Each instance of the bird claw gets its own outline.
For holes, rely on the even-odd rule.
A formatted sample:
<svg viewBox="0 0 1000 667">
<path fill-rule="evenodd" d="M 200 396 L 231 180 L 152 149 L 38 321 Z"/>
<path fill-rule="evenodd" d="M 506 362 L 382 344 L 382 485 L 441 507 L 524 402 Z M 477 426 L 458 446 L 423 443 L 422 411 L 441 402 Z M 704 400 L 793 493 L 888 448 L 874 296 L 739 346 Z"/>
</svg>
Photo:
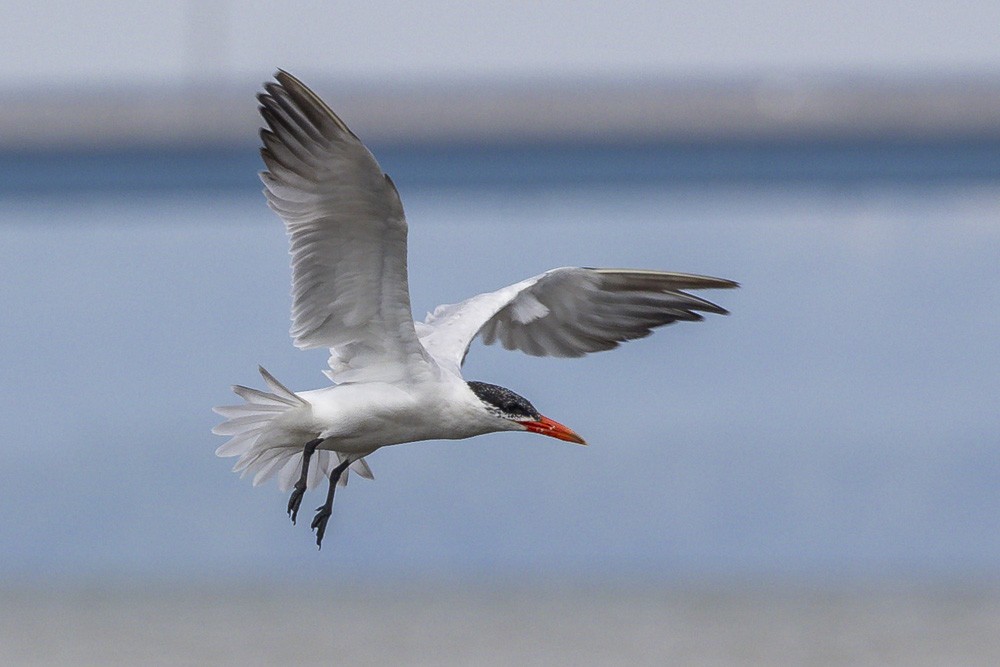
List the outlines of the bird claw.
<svg viewBox="0 0 1000 667">
<path fill-rule="evenodd" d="M 311 527 L 314 530 L 324 527 L 329 518 L 332 514 L 332 512 L 325 508 L 321 507 L 316 510 L 317 512 L 312 522 Z"/>
<path fill-rule="evenodd" d="M 305 491 L 305 487 L 298 484 L 296 484 L 288 502 L 287 511 L 288 514 L 291 518 L 293 525 L 295 525 L 298 511 L 302 501 Z"/>
<path fill-rule="evenodd" d="M 328 521 L 332 513 L 331 509 L 325 507 L 317 508 L 317 512 L 312 522 L 311 527 L 316 532 L 317 544 L 318 548 L 321 548 L 323 539 Z"/>
</svg>

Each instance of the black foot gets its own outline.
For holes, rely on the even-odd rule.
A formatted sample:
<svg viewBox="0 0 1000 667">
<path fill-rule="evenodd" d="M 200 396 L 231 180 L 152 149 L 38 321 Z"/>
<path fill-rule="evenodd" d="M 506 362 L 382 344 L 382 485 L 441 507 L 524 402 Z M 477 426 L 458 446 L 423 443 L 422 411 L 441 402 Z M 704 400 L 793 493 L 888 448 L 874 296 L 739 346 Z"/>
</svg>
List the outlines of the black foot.
<svg viewBox="0 0 1000 667">
<path fill-rule="evenodd" d="M 316 532 L 317 542 L 317 546 L 321 549 L 323 539 L 328 521 L 332 513 L 332 509 L 335 492 L 337 484 L 342 474 L 352 462 L 349 458 L 345 458 L 342 462 L 331 471 L 329 478 L 329 484 L 326 502 L 316 510 L 316 514 L 312 522 L 311 527 Z"/>
<path fill-rule="evenodd" d="M 317 512 L 312 522 L 311 527 L 316 533 L 316 542 L 319 549 L 321 549 L 323 539 L 329 519 L 332 514 L 332 508 L 325 506 L 317 508 Z"/>
<path fill-rule="evenodd" d="M 318 445 L 323 441 L 320 437 L 307 442 L 304 446 L 302 463 L 300 477 L 294 486 L 294 489 L 289 499 L 287 507 L 287 513 L 290 517 L 293 525 L 296 523 L 297 513 L 307 486 L 308 473 L 310 460 Z"/>
<path fill-rule="evenodd" d="M 296 484 L 288 502 L 287 512 L 291 519 L 293 526 L 296 522 L 297 514 L 306 490 L 305 485 L 298 482 Z"/>
</svg>

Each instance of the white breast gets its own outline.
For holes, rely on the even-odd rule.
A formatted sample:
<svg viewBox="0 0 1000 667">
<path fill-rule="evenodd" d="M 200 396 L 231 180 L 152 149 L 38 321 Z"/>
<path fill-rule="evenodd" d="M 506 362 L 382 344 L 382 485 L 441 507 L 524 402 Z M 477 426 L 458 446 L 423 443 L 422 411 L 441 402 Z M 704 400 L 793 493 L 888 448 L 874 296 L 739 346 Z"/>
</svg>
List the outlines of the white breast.
<svg viewBox="0 0 1000 667">
<path fill-rule="evenodd" d="M 485 410 L 463 380 L 446 376 L 438 380 L 410 386 L 381 383 L 345 384 L 299 394 L 311 404 L 312 430 L 327 440 L 321 447 L 347 453 L 366 453 L 383 446 L 430 439 L 452 439 L 465 438 L 498 430 L 496 422 Z"/>
</svg>

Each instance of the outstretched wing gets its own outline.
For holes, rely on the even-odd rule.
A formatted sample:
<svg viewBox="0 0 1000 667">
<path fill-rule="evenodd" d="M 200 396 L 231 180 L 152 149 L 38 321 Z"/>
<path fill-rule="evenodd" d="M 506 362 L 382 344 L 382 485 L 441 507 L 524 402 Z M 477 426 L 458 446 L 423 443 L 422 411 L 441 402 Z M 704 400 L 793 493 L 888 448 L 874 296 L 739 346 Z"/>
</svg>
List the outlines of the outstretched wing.
<svg viewBox="0 0 1000 667">
<path fill-rule="evenodd" d="M 291 245 L 293 282 L 292 337 L 299 348 L 331 347 L 331 376 L 337 381 L 394 381 L 426 370 L 428 358 L 415 334 L 409 297 L 406 260 L 407 226 L 398 192 L 365 146 L 317 95 L 290 74 L 280 70 L 259 96 L 261 115 L 268 126 L 260 131 L 263 147 L 260 151 L 267 170 L 261 173 L 269 206 L 284 220 Z"/>
<path fill-rule="evenodd" d="M 501 343 L 506 349 L 517 349 L 535 356 L 577 357 L 591 352 L 612 349 L 622 342 L 650 335 L 653 328 L 679 321 L 697 321 L 703 319 L 699 312 L 727 314 L 726 310 L 710 302 L 682 291 L 687 289 L 734 288 L 738 283 L 722 279 L 688 274 L 618 269 L 557 268 L 494 292 L 481 294 L 458 304 L 438 306 L 417 329 L 421 342 L 440 365 L 458 372 L 472 339 L 481 332 L 485 344 Z"/>
</svg>

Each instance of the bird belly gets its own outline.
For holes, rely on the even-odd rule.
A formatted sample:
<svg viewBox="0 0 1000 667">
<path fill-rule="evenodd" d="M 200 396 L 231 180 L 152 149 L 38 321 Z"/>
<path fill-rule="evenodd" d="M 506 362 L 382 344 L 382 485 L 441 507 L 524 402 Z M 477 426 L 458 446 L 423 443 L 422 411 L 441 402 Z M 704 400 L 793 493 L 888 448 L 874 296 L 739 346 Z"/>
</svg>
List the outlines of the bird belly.
<svg viewBox="0 0 1000 667">
<path fill-rule="evenodd" d="M 464 438 L 486 432 L 459 407 L 457 408 L 449 387 L 435 384 L 423 385 L 414 390 L 381 383 L 366 383 L 357 385 L 347 384 L 299 394 L 311 403 L 314 428 L 325 441 L 319 447 L 340 452 L 365 454 L 384 446 L 424 440 Z"/>
</svg>

